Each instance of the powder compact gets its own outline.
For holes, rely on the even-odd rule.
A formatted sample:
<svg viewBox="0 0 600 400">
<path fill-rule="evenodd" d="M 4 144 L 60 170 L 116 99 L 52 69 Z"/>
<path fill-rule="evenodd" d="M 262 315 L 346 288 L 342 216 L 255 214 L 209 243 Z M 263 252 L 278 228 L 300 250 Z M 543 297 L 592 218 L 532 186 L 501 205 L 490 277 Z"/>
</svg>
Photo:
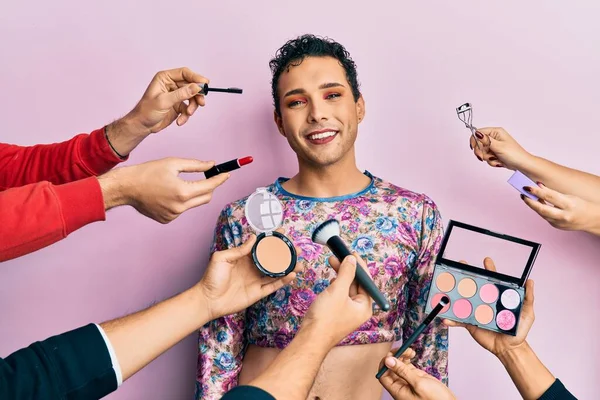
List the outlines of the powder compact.
<svg viewBox="0 0 600 400">
<path fill-rule="evenodd" d="M 258 235 L 251 252 L 253 260 L 258 269 L 264 274 L 271 277 L 279 277 L 286 276 L 294 270 L 297 260 L 296 250 L 290 239 L 275 230 L 280 227 L 283 221 L 283 206 L 279 199 L 265 188 L 259 188 L 248 197 L 245 206 L 245 214 L 248 224 Z"/>
<path fill-rule="evenodd" d="M 521 310 L 525 296 L 525 283 L 530 273 L 540 248 L 540 244 L 519 238 L 498 233 L 456 221 L 450 220 L 437 258 L 425 312 L 430 313 L 444 295 L 451 300 L 439 313 L 438 317 L 472 325 L 500 333 L 516 336 Z M 492 259 L 496 268 L 496 272 L 484 269 L 483 262 L 486 257 Z"/>
</svg>

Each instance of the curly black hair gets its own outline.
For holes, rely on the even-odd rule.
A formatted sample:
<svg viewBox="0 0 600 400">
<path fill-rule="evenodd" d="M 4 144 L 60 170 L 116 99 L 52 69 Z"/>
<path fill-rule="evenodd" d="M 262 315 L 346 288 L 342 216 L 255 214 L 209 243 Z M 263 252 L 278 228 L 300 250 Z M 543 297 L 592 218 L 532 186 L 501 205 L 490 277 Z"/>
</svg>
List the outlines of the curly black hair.
<svg viewBox="0 0 600 400">
<path fill-rule="evenodd" d="M 329 38 L 316 36 L 311 34 L 305 34 L 294 39 L 287 41 L 282 47 L 278 49 L 274 58 L 270 60 L 269 64 L 272 74 L 272 94 L 276 113 L 281 116 L 279 98 L 277 92 L 279 78 L 283 71 L 287 69 L 291 66 L 297 66 L 307 57 L 313 56 L 318 57 L 324 57 L 328 56 L 337 59 L 346 72 L 346 77 L 352 89 L 354 100 L 358 101 L 360 94 L 359 85 L 355 63 L 351 58 L 349 52 L 339 43 Z"/>
</svg>

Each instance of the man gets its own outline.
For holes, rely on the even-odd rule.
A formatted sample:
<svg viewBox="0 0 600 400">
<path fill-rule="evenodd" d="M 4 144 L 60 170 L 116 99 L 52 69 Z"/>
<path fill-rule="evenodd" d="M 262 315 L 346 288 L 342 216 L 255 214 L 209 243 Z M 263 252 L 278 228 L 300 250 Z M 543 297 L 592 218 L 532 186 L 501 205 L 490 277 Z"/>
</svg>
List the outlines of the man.
<svg viewBox="0 0 600 400">
<path fill-rule="evenodd" d="M 186 210 L 208 202 L 214 189 L 226 181 L 228 175 L 224 174 L 195 182 L 188 182 L 178 178 L 179 172 L 202 172 L 212 167 L 215 163 L 188 159 L 170 158 L 108 171 L 128 157 L 129 153 L 150 134 L 159 132 L 176 120 L 178 125 L 183 125 L 205 101 L 198 84 L 209 80 L 185 67 L 157 73 L 137 105 L 125 117 L 89 134 L 81 134 L 68 141 L 62 143 L 24 147 L 0 143 L 0 248 L 0 262 L 15 258 L 48 246 L 87 224 L 105 219 L 105 210 L 122 205 L 131 205 L 141 213 L 161 223 L 168 223 Z"/>
<path fill-rule="evenodd" d="M 256 379 L 294 338 L 306 311 L 317 294 L 329 285 L 334 274 L 327 264 L 329 250 L 311 242 L 311 233 L 317 225 L 334 216 L 340 221 L 343 237 L 366 263 L 372 278 L 392 304 L 388 313 L 377 309 L 372 318 L 340 342 L 326 357 L 309 394 L 310 399 L 380 399 L 381 387 L 375 376 L 380 359 L 389 351 L 393 342 L 407 338 L 424 318 L 425 300 L 430 284 L 435 258 L 443 235 L 442 221 L 435 203 L 426 196 L 403 189 L 357 168 L 354 147 L 359 125 L 365 115 L 365 102 L 359 90 L 355 64 L 341 44 L 306 34 L 285 44 L 270 63 L 273 74 L 272 87 L 275 123 L 296 154 L 299 166 L 298 174 L 290 179 L 281 178 L 266 188 L 280 199 L 284 207 L 284 232 L 300 250 L 299 259 L 307 266 L 294 283 L 243 311 L 213 321 L 200 329 L 196 398 L 218 399 L 229 389 Z M 417 366 L 447 384 L 447 328 L 435 321 L 415 344 Z M 218 251 L 238 245 L 252 233 L 244 215 L 245 198 L 225 206 L 221 213 L 215 231 L 215 241 L 211 250 Z"/>
</svg>

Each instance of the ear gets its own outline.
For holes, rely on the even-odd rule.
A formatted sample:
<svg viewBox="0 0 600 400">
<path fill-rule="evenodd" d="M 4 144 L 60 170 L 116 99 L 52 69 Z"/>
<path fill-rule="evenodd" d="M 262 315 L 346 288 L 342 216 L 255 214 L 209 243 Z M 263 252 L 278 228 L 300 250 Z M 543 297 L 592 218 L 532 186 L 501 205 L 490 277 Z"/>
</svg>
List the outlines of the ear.
<svg viewBox="0 0 600 400">
<path fill-rule="evenodd" d="M 274 121 L 277 126 L 278 130 L 281 135 L 285 137 L 285 134 L 282 123 L 282 120 L 281 115 L 280 117 L 274 109 Z"/>
<path fill-rule="evenodd" d="M 363 97 L 362 93 L 356 103 L 356 108 L 357 112 L 358 122 L 359 124 L 364 119 L 366 110 L 365 109 L 365 102 Z"/>
</svg>

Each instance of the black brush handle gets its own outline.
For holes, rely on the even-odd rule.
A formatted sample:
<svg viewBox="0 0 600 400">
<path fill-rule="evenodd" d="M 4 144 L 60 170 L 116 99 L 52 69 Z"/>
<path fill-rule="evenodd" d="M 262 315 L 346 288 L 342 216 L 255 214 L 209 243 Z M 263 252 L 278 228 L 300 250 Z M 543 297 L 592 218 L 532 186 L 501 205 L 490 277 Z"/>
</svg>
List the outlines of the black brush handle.
<svg viewBox="0 0 600 400">
<path fill-rule="evenodd" d="M 390 305 L 388 301 L 385 297 L 379 290 L 371 278 L 363 268 L 359 265 L 357 265 L 355 277 L 358 282 L 361 286 L 373 299 L 383 311 L 387 311 L 390 309 Z M 352 255 L 351 253 L 343 241 L 339 236 L 333 236 L 327 241 L 327 245 L 338 259 L 341 263 L 348 256 Z"/>
</svg>

